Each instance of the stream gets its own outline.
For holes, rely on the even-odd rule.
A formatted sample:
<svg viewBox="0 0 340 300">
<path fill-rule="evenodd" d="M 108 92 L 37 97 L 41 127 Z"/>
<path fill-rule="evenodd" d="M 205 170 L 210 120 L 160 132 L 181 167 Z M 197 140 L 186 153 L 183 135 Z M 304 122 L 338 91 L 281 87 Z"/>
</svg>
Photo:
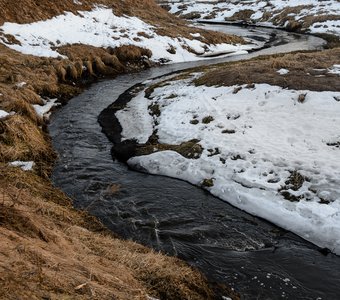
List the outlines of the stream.
<svg viewBox="0 0 340 300">
<path fill-rule="evenodd" d="M 104 80 L 94 84 L 80 95 L 74 98 L 52 115 L 49 130 L 54 147 L 59 154 L 59 159 L 54 169 L 52 177 L 53 182 L 74 200 L 75 207 L 86 210 L 100 219 L 107 227 L 124 238 L 133 240 L 171 255 L 175 255 L 201 270 L 209 280 L 228 284 L 241 294 L 243 299 L 340 299 L 340 258 L 332 254 L 325 255 L 318 247 L 270 223 L 239 210 L 188 183 L 175 179 L 144 174 L 129 170 L 125 164 L 112 160 L 110 152 L 112 145 L 101 131 L 97 118 L 101 111 L 111 104 L 126 90 L 137 83 L 172 72 L 196 66 L 250 58 L 258 55 L 301 50 L 321 49 L 323 41 L 316 37 L 299 35 L 274 29 L 250 29 L 232 26 L 218 25 L 208 25 L 213 29 L 237 34 L 259 41 L 270 41 L 265 49 L 247 55 L 215 58 L 196 62 L 167 65 L 146 70 L 138 73 L 122 75 L 112 80 Z"/>
</svg>

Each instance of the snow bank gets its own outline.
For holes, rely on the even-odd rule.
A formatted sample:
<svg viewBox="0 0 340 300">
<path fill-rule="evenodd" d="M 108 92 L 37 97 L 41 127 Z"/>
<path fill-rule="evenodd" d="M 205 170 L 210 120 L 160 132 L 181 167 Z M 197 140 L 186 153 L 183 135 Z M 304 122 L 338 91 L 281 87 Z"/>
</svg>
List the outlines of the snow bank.
<svg viewBox="0 0 340 300">
<path fill-rule="evenodd" d="M 154 174 L 170 176 L 188 181 L 196 185 L 200 185 L 207 180 L 213 183 L 213 187 L 205 187 L 213 194 L 241 209 L 271 221 L 284 228 L 292 231 L 312 242 L 340 254 L 340 151 L 340 104 L 337 100 L 340 96 L 338 92 L 318 92 L 289 90 L 265 84 L 258 84 L 253 88 L 244 87 L 235 94 L 235 87 L 220 87 L 192 86 L 189 79 L 184 81 L 166 82 L 170 84 L 157 88 L 152 95 L 152 100 L 143 98 L 144 94 L 140 94 L 123 110 L 117 114 L 123 126 L 123 135 L 125 139 L 137 138 L 141 142 L 145 142 L 153 130 L 157 130 L 160 143 L 177 144 L 193 139 L 198 139 L 204 150 L 199 159 L 188 159 L 173 151 L 156 152 L 149 155 L 131 158 L 127 163 L 134 168 Z M 158 105 L 161 113 L 159 117 L 150 117 L 148 105 Z M 298 100 L 300 94 L 306 94 L 305 100 L 302 104 Z M 134 120 L 134 126 L 123 120 Z M 146 127 L 145 136 L 140 132 Z"/>
<path fill-rule="evenodd" d="M 135 17 L 124 16 L 120 17 L 114 15 L 112 10 L 104 7 L 98 7 L 91 11 L 81 11 L 76 15 L 70 12 L 64 14 L 45 21 L 41 21 L 29 24 L 6 23 L 0 28 L 4 33 L 13 35 L 22 44 L 5 44 L 9 47 L 25 54 L 31 54 L 36 56 L 53 57 L 61 56 L 54 47 L 57 47 L 69 44 L 83 44 L 98 47 L 117 47 L 123 45 L 134 45 L 150 49 L 153 53 L 152 60 L 159 61 L 181 62 L 204 59 L 186 50 L 189 47 L 201 54 L 208 53 L 212 54 L 216 52 L 240 54 L 248 52 L 245 51 L 251 49 L 251 45 L 242 45 L 220 44 L 210 46 L 197 40 L 191 40 L 179 37 L 173 38 L 157 35 L 154 27 Z M 174 49 L 176 53 L 170 54 Z"/>
</svg>

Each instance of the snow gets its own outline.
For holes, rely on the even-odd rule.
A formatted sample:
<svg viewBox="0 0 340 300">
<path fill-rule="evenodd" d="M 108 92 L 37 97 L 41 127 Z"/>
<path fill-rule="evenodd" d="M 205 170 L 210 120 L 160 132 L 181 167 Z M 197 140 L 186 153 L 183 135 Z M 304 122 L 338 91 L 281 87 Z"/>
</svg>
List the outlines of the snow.
<svg viewBox="0 0 340 300">
<path fill-rule="evenodd" d="M 197 0 L 195 0 L 185 1 L 185 6 L 183 6 L 183 1 L 167 1 L 171 8 L 170 12 L 185 15 L 192 12 L 200 13 L 200 19 L 208 18 L 209 21 L 213 21 L 224 22 L 226 18 L 231 18 L 234 14 L 244 10 L 250 10 L 254 11 L 250 18 L 252 22 L 263 25 L 276 27 L 278 26 L 273 24 L 275 17 L 278 17 L 282 10 L 288 7 L 307 6 L 306 8 L 299 9 L 295 12 L 290 13 L 289 16 L 294 18 L 297 21 L 303 21 L 304 18 L 308 16 L 318 16 L 331 15 L 339 16 L 340 8 L 340 2 L 335 0 L 325 0 L 321 1 L 315 0 L 278 0 L 260 1 L 256 0 L 240 1 Z M 340 36 L 340 20 L 326 20 L 326 21 L 314 23 L 309 27 L 309 31 L 313 33 L 328 33 L 338 35 Z M 268 19 L 264 18 L 267 12 L 273 15 Z M 288 26 L 288 23 L 283 25 Z"/>
<path fill-rule="evenodd" d="M 340 77 L 340 64 L 336 64 L 338 65 L 334 65 L 332 66 L 334 67 L 330 68 L 328 73 L 335 74 L 339 75 Z"/>
<path fill-rule="evenodd" d="M 53 57 L 57 57 L 61 56 L 54 47 L 58 47 L 70 44 L 83 44 L 98 47 L 117 47 L 123 45 L 134 45 L 150 49 L 153 53 L 152 60 L 157 61 L 162 61 L 179 62 L 205 59 L 192 53 L 187 50 L 188 46 L 200 54 L 216 52 L 241 54 L 254 47 L 250 45 L 234 45 L 228 44 L 208 45 L 198 40 L 191 40 L 183 37 L 171 38 L 167 36 L 159 36 L 155 31 L 155 27 L 150 25 L 135 17 L 121 16 L 116 16 L 111 9 L 103 7 L 97 7 L 91 11 L 79 11 L 77 16 L 70 12 L 60 15 L 48 20 L 27 24 L 19 24 L 6 22 L 0 28 L 6 34 L 14 35 L 21 45 L 15 44 L 4 43 L 9 47 L 25 54 L 31 54 L 36 56 Z M 176 53 L 172 54 L 167 51 L 170 48 L 176 49 Z M 194 36 L 199 37 L 195 33 Z"/>
<path fill-rule="evenodd" d="M 206 188 L 213 194 L 239 208 L 270 221 L 322 247 L 327 247 L 340 255 L 340 164 L 339 155 L 340 133 L 340 103 L 334 99 L 340 98 L 340 92 L 319 92 L 290 90 L 266 84 L 258 84 L 253 88 L 243 87 L 238 93 L 233 93 L 236 87 L 217 87 L 195 86 L 191 84 L 191 79 L 180 81 L 167 81 L 168 85 L 156 88 L 152 95 L 152 99 L 143 99 L 143 92 L 130 102 L 129 107 L 118 113 L 123 129 L 123 135 L 125 139 L 137 138 L 141 143 L 145 142 L 153 130 L 157 130 L 160 143 L 177 144 L 197 138 L 204 150 L 199 159 L 188 159 L 173 151 L 155 152 L 149 155 L 131 158 L 127 163 L 133 168 L 150 173 L 178 178 L 200 186 L 205 179 L 212 179 L 214 186 Z M 148 105 L 158 104 L 161 112 L 159 117 L 151 117 L 148 112 Z M 289 177 L 299 174 L 303 179 L 300 186 L 295 187 L 289 184 Z M 214 120 L 207 124 L 202 123 L 202 118 L 212 116 Z M 304 103 L 297 102 L 300 94 L 307 94 Z M 287 194 L 294 197 L 296 201 L 290 201 L 285 198 Z M 195 125 L 191 123 L 194 118 L 200 122 Z"/>
<path fill-rule="evenodd" d="M 14 167 L 19 167 L 23 170 L 26 171 L 30 171 L 32 170 L 34 166 L 34 162 L 32 161 L 14 161 L 8 164 Z"/>
<path fill-rule="evenodd" d="M 125 109 L 121 110 L 116 113 L 116 116 L 122 127 L 122 133 L 121 133 L 123 140 L 128 139 L 134 138 L 137 142 L 142 143 L 146 143 L 150 135 L 152 135 L 153 130 L 152 121 L 152 117 L 148 114 L 144 114 L 148 109 L 148 101 L 143 94 L 139 94 L 139 95 L 131 100 Z M 125 116 L 128 114 L 128 118 Z M 140 120 L 137 123 L 136 120 Z"/>
<path fill-rule="evenodd" d="M 7 111 L 1 110 L 0 111 L 0 119 L 4 118 L 10 114 L 6 112 Z"/>
<path fill-rule="evenodd" d="M 59 105 L 59 104 L 55 102 L 59 99 L 55 98 L 56 99 L 46 99 L 48 100 L 43 99 L 44 105 L 38 105 L 34 104 L 33 107 L 38 115 L 42 117 L 50 118 L 49 117 L 49 113 L 52 108 Z"/>
<path fill-rule="evenodd" d="M 284 75 L 289 73 L 289 70 L 282 68 L 276 72 L 280 74 L 280 75 Z"/>
<path fill-rule="evenodd" d="M 340 20 L 326 20 L 328 21 L 318 22 L 314 23 L 310 28 L 311 33 L 318 33 L 335 34 L 339 36 L 340 36 Z M 339 10 L 337 13 L 339 16 L 340 11 L 340 7 Z"/>
<path fill-rule="evenodd" d="M 16 86 L 18 88 L 22 88 L 28 84 L 25 82 L 19 82 L 21 83 L 17 83 Z"/>
</svg>

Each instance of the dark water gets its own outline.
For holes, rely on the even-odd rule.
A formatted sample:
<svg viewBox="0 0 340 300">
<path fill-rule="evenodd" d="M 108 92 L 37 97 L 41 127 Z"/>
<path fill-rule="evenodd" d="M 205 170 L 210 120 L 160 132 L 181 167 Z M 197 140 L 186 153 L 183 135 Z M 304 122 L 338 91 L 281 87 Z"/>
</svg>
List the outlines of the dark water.
<svg viewBox="0 0 340 300">
<path fill-rule="evenodd" d="M 134 240 L 184 259 L 204 272 L 209 279 L 229 284 L 242 294 L 244 299 L 340 299 L 340 258 L 331 254 L 326 256 L 320 253 L 318 248 L 296 236 L 260 219 L 247 214 L 210 195 L 206 192 L 187 183 L 174 179 L 143 174 L 131 171 L 123 164 L 112 160 L 110 153 L 111 145 L 101 131 L 97 118 L 101 111 L 117 99 L 117 97 L 132 85 L 150 78 L 199 64 L 197 63 L 166 66 L 145 71 L 140 73 L 120 76 L 114 80 L 99 82 L 52 115 L 49 128 L 53 143 L 60 156 L 53 174 L 54 183 L 74 199 L 75 206 L 86 210 L 98 217 L 111 229 L 125 238 Z M 299 41 L 301 47 L 313 48 L 320 45 L 318 40 L 278 32 L 276 42 L 281 45 L 286 41 L 285 50 L 289 51 L 290 42 L 295 46 Z M 115 194 L 110 193 L 111 185 L 120 185 L 120 191 Z M 271 33 L 261 31 L 248 33 L 250 35 L 267 35 Z M 281 51 L 270 48 L 265 51 Z M 235 60 L 241 57 L 228 58 Z"/>
</svg>

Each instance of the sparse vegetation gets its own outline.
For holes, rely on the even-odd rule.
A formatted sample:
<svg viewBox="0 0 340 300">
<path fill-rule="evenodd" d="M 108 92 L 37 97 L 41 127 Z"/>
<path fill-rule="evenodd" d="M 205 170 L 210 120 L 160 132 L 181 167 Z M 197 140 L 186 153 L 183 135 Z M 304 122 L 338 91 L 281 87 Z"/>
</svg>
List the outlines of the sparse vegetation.
<svg viewBox="0 0 340 300">
<path fill-rule="evenodd" d="M 194 81 L 196 85 L 221 86 L 241 85 L 251 83 L 266 83 L 296 90 L 304 90 L 321 91 L 325 90 L 334 91 L 340 91 L 339 77 L 327 72 L 327 69 L 339 63 L 340 51 L 339 47 L 334 49 L 318 52 L 303 52 L 288 54 L 282 54 L 269 56 L 262 56 L 246 61 L 225 63 L 218 66 L 208 67 L 204 69 L 204 74 Z M 323 77 L 317 76 L 313 76 L 315 69 L 325 69 Z M 276 72 L 282 68 L 288 69 L 289 73 L 283 76 Z M 242 86 L 235 87 L 234 93 L 240 92 Z"/>
<path fill-rule="evenodd" d="M 214 186 L 214 182 L 212 178 L 206 178 L 208 179 L 204 179 L 201 184 L 203 188 L 204 187 L 209 188 Z"/>
<path fill-rule="evenodd" d="M 290 192 L 289 190 L 298 191 L 302 186 L 305 181 L 309 181 L 307 180 L 309 179 L 299 173 L 299 172 L 295 170 L 293 171 L 292 171 L 290 175 L 286 181 L 284 186 L 279 190 L 281 194 L 285 199 L 293 202 L 297 202 L 304 198 L 303 197 L 302 195 L 297 196 Z"/>
<path fill-rule="evenodd" d="M 213 120 L 214 122 L 214 118 L 211 116 L 207 116 L 203 118 L 202 121 L 203 124 L 208 124 L 212 122 Z"/>
</svg>

